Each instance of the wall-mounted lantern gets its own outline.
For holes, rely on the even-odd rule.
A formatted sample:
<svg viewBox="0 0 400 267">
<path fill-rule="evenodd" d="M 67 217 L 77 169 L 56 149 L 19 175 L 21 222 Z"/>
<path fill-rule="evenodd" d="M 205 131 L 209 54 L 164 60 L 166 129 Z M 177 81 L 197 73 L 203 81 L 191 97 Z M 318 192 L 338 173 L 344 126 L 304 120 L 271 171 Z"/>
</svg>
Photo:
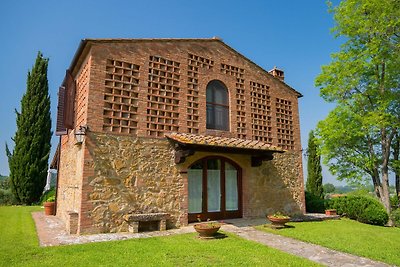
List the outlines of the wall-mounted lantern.
<svg viewBox="0 0 400 267">
<path fill-rule="evenodd" d="M 81 125 L 78 130 L 76 130 L 74 134 L 75 134 L 76 145 L 81 145 L 84 141 L 86 133 L 88 129 L 89 128 L 85 125 Z"/>
</svg>

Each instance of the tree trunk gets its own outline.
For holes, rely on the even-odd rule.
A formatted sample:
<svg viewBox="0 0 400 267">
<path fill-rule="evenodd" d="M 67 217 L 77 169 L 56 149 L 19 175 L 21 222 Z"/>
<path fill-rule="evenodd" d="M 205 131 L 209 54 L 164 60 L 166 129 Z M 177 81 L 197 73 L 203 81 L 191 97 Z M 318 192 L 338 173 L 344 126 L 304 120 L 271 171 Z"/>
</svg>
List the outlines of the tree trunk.
<svg viewBox="0 0 400 267">
<path fill-rule="evenodd" d="M 389 216 L 388 226 L 394 226 L 394 224 L 390 217 L 391 211 L 390 199 L 389 186 L 389 165 L 391 144 L 396 132 L 393 128 L 391 132 L 384 126 L 382 126 L 380 131 L 381 137 L 382 163 L 381 167 L 382 185 L 382 190 L 381 201 L 385 207 L 385 208 Z M 385 91 L 385 71 L 386 67 L 384 62 L 382 62 L 381 67 L 381 72 L 378 67 L 380 94 L 381 92 L 382 99 L 384 99 Z"/>
<path fill-rule="evenodd" d="M 391 143 L 393 139 L 394 135 L 394 131 L 391 133 L 387 134 L 387 129 L 383 127 L 381 130 L 381 138 L 382 160 L 381 170 L 382 186 L 382 194 L 380 199 L 386 210 L 390 216 L 391 212 L 390 198 L 389 187 L 389 169 L 388 164 L 389 166 L 390 153 Z M 389 215 L 389 220 L 388 223 L 389 226 L 393 226 L 394 224 L 392 220 L 391 220 Z"/>
<path fill-rule="evenodd" d="M 371 177 L 373 182 L 374 188 L 375 193 L 379 200 L 380 199 L 381 201 L 381 197 L 383 194 L 381 182 L 379 174 L 379 167 L 375 154 L 372 141 L 371 140 L 368 135 L 369 158 L 373 161 L 373 166 L 371 172 Z"/>
<path fill-rule="evenodd" d="M 394 142 L 393 151 L 393 159 L 396 163 L 397 162 L 399 161 L 400 147 L 400 138 L 399 134 L 396 134 L 396 137 Z M 395 174 L 395 182 L 396 194 L 399 201 L 398 207 L 399 206 L 400 208 L 400 169 L 399 167 L 395 167 L 394 169 L 393 167 Z"/>
<path fill-rule="evenodd" d="M 371 176 L 372 178 L 374 189 L 374 191 L 376 195 L 379 199 L 381 199 L 382 191 L 382 187 L 379 180 L 379 176 L 377 175 L 373 175 Z"/>
</svg>

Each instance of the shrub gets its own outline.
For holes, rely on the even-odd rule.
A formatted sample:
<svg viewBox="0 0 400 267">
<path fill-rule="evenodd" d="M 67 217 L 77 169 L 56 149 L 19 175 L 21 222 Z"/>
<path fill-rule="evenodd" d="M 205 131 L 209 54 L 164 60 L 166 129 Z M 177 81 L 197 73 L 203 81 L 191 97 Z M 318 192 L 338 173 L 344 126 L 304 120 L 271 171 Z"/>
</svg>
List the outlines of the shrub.
<svg viewBox="0 0 400 267">
<path fill-rule="evenodd" d="M 391 219 L 392 219 L 394 224 L 396 227 L 400 227 L 400 209 L 395 209 L 397 210 L 392 211 L 391 215 Z"/>
<path fill-rule="evenodd" d="M 40 199 L 39 204 L 42 205 L 43 203 L 43 202 L 47 201 L 48 198 L 52 196 L 55 196 L 55 189 L 53 188 L 50 190 L 49 190 L 42 194 L 41 198 Z"/>
<path fill-rule="evenodd" d="M 54 195 L 49 197 L 48 197 L 46 201 L 47 202 L 55 202 L 55 196 Z"/>
<path fill-rule="evenodd" d="M 4 189 L 0 189 L 0 205 L 12 205 L 17 204 L 17 202 L 15 198 L 10 189 L 6 190 Z"/>
<path fill-rule="evenodd" d="M 377 200 L 369 196 L 353 195 L 330 199 L 332 200 L 326 204 L 332 209 L 336 209 L 339 215 L 343 215 L 349 218 L 365 223 L 375 225 L 380 225 L 382 226 L 386 224 L 389 218 L 382 204 Z"/>
<path fill-rule="evenodd" d="M 389 217 L 385 210 L 381 207 L 374 205 L 369 205 L 359 216 L 359 220 L 360 222 L 374 225 L 381 225 L 381 226 L 385 225 L 388 221 Z"/>
<path fill-rule="evenodd" d="M 311 193 L 307 192 L 305 192 L 306 207 L 306 211 L 308 212 L 317 213 L 324 213 L 325 209 L 325 202 L 327 201 L 316 196 Z"/>
<path fill-rule="evenodd" d="M 9 182 L 9 178 L 7 177 L 1 176 L 0 174 L 0 189 L 8 190 L 10 187 Z"/>
<path fill-rule="evenodd" d="M 394 208 L 398 208 L 399 206 L 399 200 L 397 195 L 396 194 L 390 197 L 390 203 L 393 209 Z"/>
</svg>

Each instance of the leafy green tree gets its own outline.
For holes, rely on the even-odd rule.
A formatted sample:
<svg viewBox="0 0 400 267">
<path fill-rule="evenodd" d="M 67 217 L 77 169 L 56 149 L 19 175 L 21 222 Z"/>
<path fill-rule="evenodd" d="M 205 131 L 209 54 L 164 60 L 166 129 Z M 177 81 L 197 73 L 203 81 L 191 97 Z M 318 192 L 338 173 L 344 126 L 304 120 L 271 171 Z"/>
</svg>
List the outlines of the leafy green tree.
<svg viewBox="0 0 400 267">
<path fill-rule="evenodd" d="M 27 83 L 27 89 L 21 101 L 21 112 L 16 111 L 16 119 L 17 129 L 13 140 L 15 144 L 12 154 L 6 145 L 6 152 L 8 157 L 10 172 L 10 185 L 13 193 L 16 199 L 19 203 L 31 205 L 39 200 L 46 182 L 46 179 L 50 149 L 51 129 L 50 106 L 50 100 L 48 92 L 48 81 L 47 77 L 48 59 L 43 58 L 43 55 L 39 52 L 37 56 L 35 64 L 31 72 L 28 72 Z"/>
<path fill-rule="evenodd" d="M 7 189 L 5 190 L 9 189 L 9 178 L 6 176 L 4 176 L 0 175 L 0 189 Z"/>
<path fill-rule="evenodd" d="M 325 194 L 332 193 L 334 192 L 336 188 L 335 187 L 334 185 L 330 183 L 327 183 L 323 185 L 323 190 Z"/>
<path fill-rule="evenodd" d="M 310 131 L 309 136 L 307 154 L 307 173 L 308 173 L 306 185 L 306 190 L 310 193 L 317 197 L 323 199 L 322 173 L 321 160 L 318 149 L 318 145 L 315 138 L 314 131 Z"/>
<path fill-rule="evenodd" d="M 319 122 L 317 130 L 317 134 L 321 137 L 322 142 L 321 153 L 324 157 L 324 162 L 329 168 L 332 174 L 336 175 L 339 180 L 345 180 L 350 184 L 361 184 L 366 183 L 365 178 L 373 181 L 377 180 L 376 175 L 378 175 L 376 167 L 377 161 L 374 150 L 369 147 L 376 147 L 377 143 L 376 136 L 371 133 L 362 132 L 362 117 L 351 110 L 347 105 L 342 106 L 338 106 L 330 112 L 325 120 Z M 379 197 L 378 184 L 375 184 L 375 191 Z M 358 129 L 356 132 L 354 129 Z"/>
<path fill-rule="evenodd" d="M 331 171 L 337 174 L 342 179 L 362 179 L 367 175 L 371 178 L 377 195 L 389 214 L 391 210 L 389 199 L 389 174 L 391 151 L 394 138 L 400 127 L 400 1 L 384 0 L 347 0 L 341 2 L 337 7 L 331 8 L 336 24 L 333 30 L 337 37 L 343 37 L 346 41 L 342 46 L 340 51 L 332 55 L 332 62 L 328 65 L 322 67 L 322 72 L 316 79 L 316 84 L 320 89 L 321 95 L 326 101 L 337 103 L 336 107 L 325 120 L 318 125 L 318 132 L 322 141 L 322 154 Z"/>
</svg>

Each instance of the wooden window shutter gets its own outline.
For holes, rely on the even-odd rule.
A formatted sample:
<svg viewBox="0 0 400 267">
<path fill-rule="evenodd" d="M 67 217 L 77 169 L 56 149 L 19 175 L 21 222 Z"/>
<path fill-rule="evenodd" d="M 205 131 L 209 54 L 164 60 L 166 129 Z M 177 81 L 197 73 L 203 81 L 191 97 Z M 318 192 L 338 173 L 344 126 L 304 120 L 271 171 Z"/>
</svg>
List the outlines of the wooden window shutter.
<svg viewBox="0 0 400 267">
<path fill-rule="evenodd" d="M 75 93 L 76 88 L 75 83 L 75 81 L 70 71 L 68 69 L 66 73 L 65 84 L 65 97 L 64 101 L 65 105 L 64 112 L 64 124 L 65 128 L 69 129 L 73 129 L 74 127 L 74 118 L 75 112 L 74 114 Z"/>
<path fill-rule="evenodd" d="M 56 132 L 55 134 L 58 135 L 58 136 L 67 134 L 67 130 L 64 124 L 64 118 L 65 98 L 65 89 L 64 87 L 60 87 L 58 93 L 58 100 L 57 113 Z"/>
</svg>

